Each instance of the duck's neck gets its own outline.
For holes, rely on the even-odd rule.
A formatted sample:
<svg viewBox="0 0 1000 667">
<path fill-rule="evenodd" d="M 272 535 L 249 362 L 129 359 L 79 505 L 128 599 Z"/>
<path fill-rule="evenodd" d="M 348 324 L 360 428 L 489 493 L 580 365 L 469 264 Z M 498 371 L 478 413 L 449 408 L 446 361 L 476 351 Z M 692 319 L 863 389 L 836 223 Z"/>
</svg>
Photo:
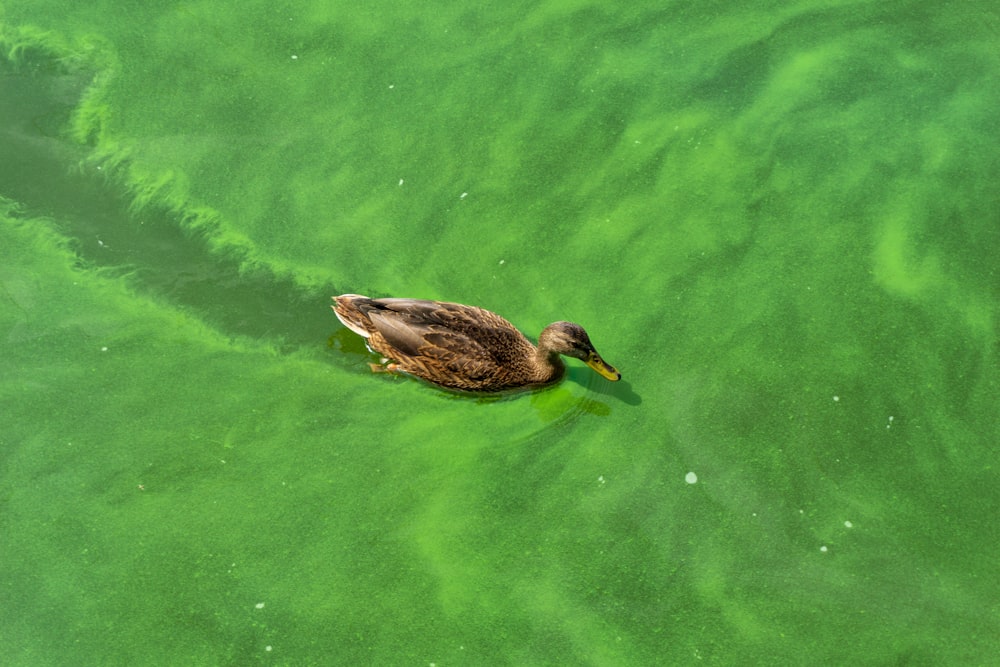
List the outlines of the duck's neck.
<svg viewBox="0 0 1000 667">
<path fill-rule="evenodd" d="M 556 352 L 539 347 L 536 352 L 536 368 L 539 382 L 545 383 L 555 381 L 561 378 L 565 371 L 565 366 L 560 355 Z"/>
</svg>

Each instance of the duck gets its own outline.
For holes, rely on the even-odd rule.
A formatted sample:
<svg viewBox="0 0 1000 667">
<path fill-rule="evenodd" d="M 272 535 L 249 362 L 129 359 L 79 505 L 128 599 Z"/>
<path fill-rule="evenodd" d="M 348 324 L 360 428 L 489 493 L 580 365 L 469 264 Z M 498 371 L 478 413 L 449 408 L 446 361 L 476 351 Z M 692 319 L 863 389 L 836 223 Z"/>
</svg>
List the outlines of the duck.
<svg viewBox="0 0 1000 667">
<path fill-rule="evenodd" d="M 371 364 L 373 372 L 406 373 L 448 389 L 471 392 L 493 392 L 550 385 L 561 379 L 566 371 L 561 355 L 579 359 L 605 379 L 614 382 L 621 379 L 621 373 L 599 355 L 583 327 L 572 322 L 556 321 L 543 329 L 535 346 L 509 321 L 487 309 L 455 303 L 407 298 L 372 298 L 355 293 L 331 297 L 335 303 L 331 307 L 342 324 L 353 332 L 365 338 L 368 348 L 384 356 L 382 364 Z"/>
</svg>

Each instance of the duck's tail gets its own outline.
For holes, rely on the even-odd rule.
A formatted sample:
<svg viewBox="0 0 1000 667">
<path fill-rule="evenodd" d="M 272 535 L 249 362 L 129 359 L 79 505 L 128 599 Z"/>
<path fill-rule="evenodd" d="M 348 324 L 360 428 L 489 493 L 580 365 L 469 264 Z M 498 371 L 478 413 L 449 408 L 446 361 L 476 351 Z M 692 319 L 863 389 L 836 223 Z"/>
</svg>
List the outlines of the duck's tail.
<svg viewBox="0 0 1000 667">
<path fill-rule="evenodd" d="M 370 320 L 363 310 L 359 308 L 359 304 L 372 301 L 369 297 L 355 294 L 346 294 L 333 297 L 335 304 L 331 307 L 342 324 L 352 331 L 366 338 L 370 337 L 374 328 Z"/>
</svg>

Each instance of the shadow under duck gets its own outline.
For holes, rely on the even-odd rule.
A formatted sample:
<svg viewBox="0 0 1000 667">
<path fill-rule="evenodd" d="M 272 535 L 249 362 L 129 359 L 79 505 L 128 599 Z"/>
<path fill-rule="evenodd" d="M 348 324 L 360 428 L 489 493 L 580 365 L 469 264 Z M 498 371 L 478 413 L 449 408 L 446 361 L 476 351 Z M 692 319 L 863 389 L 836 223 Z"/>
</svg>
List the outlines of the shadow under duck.
<svg viewBox="0 0 1000 667">
<path fill-rule="evenodd" d="M 586 332 L 580 325 L 563 321 L 552 323 L 541 332 L 537 348 L 509 322 L 495 313 L 477 307 L 453 303 L 401 298 L 372 299 L 363 295 L 347 294 L 333 297 L 336 316 L 350 330 L 366 338 L 369 348 L 387 358 L 384 366 L 372 364 L 373 371 L 405 372 L 450 389 L 485 392 L 546 385 L 558 381 L 566 371 L 560 355 L 580 359 L 607 380 L 618 381 L 622 376 L 615 368 L 604 361 L 594 348 Z"/>
</svg>

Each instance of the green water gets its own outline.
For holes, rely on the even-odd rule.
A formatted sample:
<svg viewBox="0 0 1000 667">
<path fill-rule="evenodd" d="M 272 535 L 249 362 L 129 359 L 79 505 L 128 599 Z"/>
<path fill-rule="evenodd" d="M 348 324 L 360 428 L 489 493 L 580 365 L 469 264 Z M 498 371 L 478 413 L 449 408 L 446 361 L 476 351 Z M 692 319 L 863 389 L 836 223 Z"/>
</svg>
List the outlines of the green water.
<svg viewBox="0 0 1000 667">
<path fill-rule="evenodd" d="M 1000 227 L 1000 12 L 989 2 L 523 3 L 489 7 L 468 3 L 148 3 L 0 0 L 0 661 L 12 665 L 315 665 L 994 664 L 1000 649 L 998 342 Z M 554 319 L 579 321 L 624 380 L 611 385 L 575 361 L 559 387 L 493 402 L 454 396 L 413 380 L 370 374 L 364 345 L 335 321 L 328 297 L 343 292 L 444 299 L 481 305 L 505 315 L 532 337 Z"/>
</svg>

